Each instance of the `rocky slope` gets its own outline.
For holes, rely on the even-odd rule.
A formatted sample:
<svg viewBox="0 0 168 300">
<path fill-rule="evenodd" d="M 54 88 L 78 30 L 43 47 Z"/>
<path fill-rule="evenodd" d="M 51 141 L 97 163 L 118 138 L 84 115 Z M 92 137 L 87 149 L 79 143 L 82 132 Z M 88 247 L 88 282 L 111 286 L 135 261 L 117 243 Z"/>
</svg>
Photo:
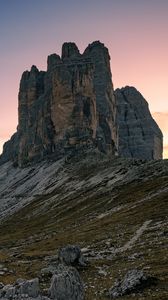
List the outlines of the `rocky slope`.
<svg viewBox="0 0 168 300">
<path fill-rule="evenodd" d="M 30 71 L 23 72 L 20 84 L 19 97 L 19 122 L 17 132 L 12 137 L 4 146 L 3 154 L 0 158 L 0 164 L 10 160 L 16 165 L 23 166 L 33 161 L 37 162 L 47 157 L 52 156 L 58 159 L 67 155 L 73 155 L 82 150 L 98 148 L 103 153 L 119 154 L 120 156 L 127 157 L 151 159 L 157 159 L 162 157 L 162 133 L 152 118 L 145 100 L 134 88 L 117 89 L 114 95 L 110 65 L 110 57 L 107 48 L 101 42 L 97 41 L 89 45 L 82 55 L 74 43 L 64 43 L 62 49 L 62 55 L 53 54 L 48 57 L 48 64 L 46 72 L 40 71 L 33 65 Z"/>
<path fill-rule="evenodd" d="M 123 295 L 121 299 L 129 299 L 166 300 L 168 296 L 167 255 L 167 226 L 168 162 L 164 160 L 147 162 L 139 160 L 112 158 L 95 151 L 91 150 L 84 155 L 80 155 L 69 159 L 65 158 L 55 161 L 47 161 L 21 169 L 13 167 L 11 161 L 3 164 L 0 170 L 0 281 L 4 284 L 14 283 L 19 278 L 30 279 L 39 277 L 40 288 L 43 292 L 44 297 L 49 297 L 46 293 L 50 286 L 51 275 L 57 270 L 57 261 L 60 254 L 59 249 L 69 244 L 79 245 L 87 262 L 87 266 L 77 268 L 83 281 L 86 300 L 100 299 L 104 300 L 114 294 L 125 290 L 129 276 L 136 277 L 138 282 L 142 276 L 143 281 L 147 276 L 154 279 L 151 284 L 139 289 L 134 288 L 130 295 Z M 123 283 L 115 284 L 116 279 L 125 277 Z M 135 269 L 144 270 L 138 273 Z"/>
</svg>

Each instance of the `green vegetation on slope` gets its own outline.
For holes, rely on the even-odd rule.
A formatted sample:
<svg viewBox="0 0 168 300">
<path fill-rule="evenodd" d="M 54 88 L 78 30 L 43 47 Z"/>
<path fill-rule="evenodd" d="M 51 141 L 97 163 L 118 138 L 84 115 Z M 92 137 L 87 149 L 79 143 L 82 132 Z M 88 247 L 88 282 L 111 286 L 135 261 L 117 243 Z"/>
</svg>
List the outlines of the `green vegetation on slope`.
<svg viewBox="0 0 168 300">
<path fill-rule="evenodd" d="M 105 291 L 113 285 L 116 278 L 121 277 L 130 269 L 135 267 L 143 269 L 148 274 L 153 277 L 157 278 L 157 284 L 146 289 L 140 294 L 135 295 L 133 299 L 164 300 L 168 299 L 168 263 L 168 257 L 166 245 L 167 229 L 167 220 L 168 174 L 163 175 L 137 179 L 124 184 L 114 185 L 110 192 L 106 187 L 108 184 L 108 180 L 104 180 L 91 189 L 81 189 L 75 194 L 70 195 L 60 202 L 54 200 L 54 195 L 58 194 L 62 195 L 64 191 L 59 189 L 47 195 L 39 195 L 35 197 L 33 202 L 26 206 L 0 225 L 0 260 L 9 271 L 4 275 L 0 277 L 0 281 L 6 283 L 13 282 L 17 277 L 30 278 L 40 275 L 40 270 L 48 264 L 48 258 L 55 255 L 60 247 L 70 244 L 77 244 L 84 248 L 88 248 L 85 254 L 89 261 L 88 268 L 79 271 L 86 285 L 86 300 L 100 299 L 107 300 Z M 138 229 L 142 227 L 145 222 L 151 220 L 151 222 L 140 236 L 128 249 L 124 250 L 124 246 L 135 236 Z M 89 167 L 79 174 L 79 169 L 73 169 L 72 175 L 82 179 L 91 176 L 97 172 L 96 168 L 90 172 Z M 130 299 L 132 296 L 126 296 L 121 299 Z M 107 167 L 106 163 L 99 171 L 103 172 L 103 168 Z M 100 270 L 104 270 L 103 274 Z"/>
</svg>

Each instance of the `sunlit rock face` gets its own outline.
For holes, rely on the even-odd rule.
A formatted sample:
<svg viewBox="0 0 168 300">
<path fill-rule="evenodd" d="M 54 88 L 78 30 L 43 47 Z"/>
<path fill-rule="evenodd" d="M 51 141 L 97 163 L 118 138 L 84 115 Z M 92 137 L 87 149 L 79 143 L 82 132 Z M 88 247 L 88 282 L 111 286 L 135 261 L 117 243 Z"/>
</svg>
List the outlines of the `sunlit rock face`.
<svg viewBox="0 0 168 300">
<path fill-rule="evenodd" d="M 101 42 L 97 41 L 89 45 L 81 55 L 75 43 L 64 43 L 62 47 L 62 55 L 53 54 L 48 57 L 47 64 L 47 72 L 39 71 L 36 66 L 32 66 L 31 70 L 23 73 L 20 84 L 18 112 L 18 119 L 19 119 L 17 131 L 7 143 L 5 143 L 3 153 L 0 159 L 0 163 L 12 160 L 16 165 L 23 166 L 31 162 L 36 162 L 48 157 L 52 157 L 58 159 L 66 155 L 75 155 L 80 151 L 96 148 L 105 153 L 127 157 L 150 159 L 157 159 L 162 157 L 162 133 L 152 118 L 146 101 L 136 89 L 127 87 L 121 90 L 117 89 L 114 94 L 110 64 L 110 58 L 108 50 Z"/>
<path fill-rule="evenodd" d="M 162 158 L 163 144 L 163 138 L 162 133 L 158 126 L 152 117 L 149 110 L 148 104 L 141 94 L 133 87 L 127 87 L 120 89 L 115 90 L 116 105 L 117 109 L 116 121 L 118 128 L 118 152 L 120 156 L 127 157 L 137 158 L 150 160 L 151 159 L 158 159 Z"/>
</svg>

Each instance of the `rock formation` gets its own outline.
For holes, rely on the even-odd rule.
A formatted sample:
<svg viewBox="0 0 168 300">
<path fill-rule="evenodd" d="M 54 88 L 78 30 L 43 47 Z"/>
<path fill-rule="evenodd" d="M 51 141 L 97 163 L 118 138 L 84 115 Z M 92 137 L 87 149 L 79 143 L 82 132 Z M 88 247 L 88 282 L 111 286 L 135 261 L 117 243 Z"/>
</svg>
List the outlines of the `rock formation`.
<svg viewBox="0 0 168 300">
<path fill-rule="evenodd" d="M 36 299 L 43 300 L 44 298 L 43 299 L 39 298 L 38 297 L 40 293 L 39 283 L 39 279 L 37 278 L 33 278 L 35 279 L 29 280 L 18 279 L 15 284 L 11 285 L 10 284 L 3 286 L 0 287 L 0 299 L 3 300 L 9 300 L 16 299 L 20 300 L 25 299 L 31 300 L 32 299 Z"/>
<path fill-rule="evenodd" d="M 17 132 L 8 143 L 5 144 L 3 154 L 1 160 L 6 161 L 11 159 L 20 165 L 23 165 L 28 162 L 34 160 L 36 161 L 44 157 L 53 153 L 57 158 L 71 151 L 77 150 L 84 147 L 93 147 L 97 146 L 102 152 L 114 152 L 114 142 L 116 134 L 114 123 L 113 113 L 115 110 L 115 101 L 112 84 L 108 50 L 99 42 L 95 42 L 88 46 L 82 56 L 74 43 L 65 43 L 62 48 L 62 58 L 55 54 L 49 56 L 47 72 L 41 72 L 33 65 L 30 72 L 27 71 L 23 73 L 20 84 L 19 99 L 19 123 Z"/>
<path fill-rule="evenodd" d="M 53 274 L 50 283 L 50 288 L 44 292 L 41 288 L 39 278 L 35 278 L 30 280 L 17 279 L 15 283 L 6 285 L 0 282 L 0 300 L 9 300 L 16 299 L 20 300 L 24 299 L 33 300 L 33 299 L 40 300 L 52 300 L 50 299 L 59 300 L 84 300 L 84 284 L 81 278 L 79 273 L 75 267 L 71 267 L 75 264 L 75 260 L 77 260 L 77 265 L 82 258 L 83 261 L 81 250 L 79 246 L 69 245 L 59 250 L 59 260 L 63 258 L 62 264 L 58 260 L 54 267 Z"/>
<path fill-rule="evenodd" d="M 59 252 L 58 258 L 60 262 L 66 264 L 64 265 L 78 266 L 85 267 L 86 266 L 86 262 L 83 255 L 82 254 L 80 247 L 76 245 L 67 245 L 67 246 L 60 249 Z"/>
<path fill-rule="evenodd" d="M 148 109 L 147 103 L 136 90 L 127 88 L 116 91 L 114 95 L 110 65 L 110 57 L 107 48 L 101 42 L 97 41 L 89 45 L 82 55 L 74 43 L 64 43 L 62 49 L 62 56 L 55 54 L 48 56 L 48 66 L 46 72 L 40 71 L 33 65 L 30 71 L 23 72 L 20 84 L 19 99 L 19 110 L 18 108 L 19 119 L 17 131 L 7 143 L 5 143 L 2 156 L 0 158 L 0 163 L 11 160 L 17 165 L 22 166 L 32 161 L 39 161 L 46 157 L 51 156 L 57 159 L 67 154 L 74 154 L 78 151 L 89 148 L 98 148 L 101 152 L 114 154 L 118 152 L 120 156 L 150 159 L 162 158 L 162 134 L 152 118 Z"/>
<path fill-rule="evenodd" d="M 134 292 L 141 291 L 147 286 L 150 286 L 152 283 L 152 279 L 148 276 L 146 276 L 142 270 L 132 269 L 127 272 L 123 280 L 116 280 L 115 284 L 109 291 L 110 299 L 116 298 L 119 297 L 130 294 Z"/>
<path fill-rule="evenodd" d="M 3 300 L 15 300 L 13 299 L 21 300 L 25 299 L 30 300 L 52 300 L 50 299 L 59 300 L 84 300 L 84 285 L 82 280 L 78 272 L 75 268 L 62 265 L 58 265 L 53 276 L 52 275 L 51 283 L 50 287 L 47 293 L 47 296 L 43 295 L 43 291 L 40 290 L 39 280 L 40 279 L 36 278 L 29 280 L 18 279 L 14 284 L 2 285 L 4 284 L 0 283 L 0 299 Z"/>
<path fill-rule="evenodd" d="M 68 267 L 63 265 L 59 265 L 54 275 L 53 276 L 51 281 L 51 285 L 49 291 L 49 295 L 51 299 L 58 300 L 84 300 L 84 285 L 78 272 L 74 267 Z"/>
<path fill-rule="evenodd" d="M 141 94 L 133 87 L 128 87 L 120 89 L 116 89 L 115 93 L 117 112 L 116 121 L 118 129 L 118 145 L 117 149 L 120 156 L 127 157 L 137 158 L 150 160 L 151 159 L 158 159 L 162 158 L 163 145 L 162 140 L 163 140 L 162 133 L 158 126 L 152 117 L 149 110 L 148 104 Z"/>
</svg>

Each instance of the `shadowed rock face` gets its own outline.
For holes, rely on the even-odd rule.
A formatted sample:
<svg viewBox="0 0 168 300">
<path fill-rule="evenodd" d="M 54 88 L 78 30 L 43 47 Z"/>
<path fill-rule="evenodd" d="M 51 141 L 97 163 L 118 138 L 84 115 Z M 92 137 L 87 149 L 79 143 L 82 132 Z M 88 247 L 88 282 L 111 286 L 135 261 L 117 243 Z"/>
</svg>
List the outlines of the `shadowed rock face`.
<svg viewBox="0 0 168 300">
<path fill-rule="evenodd" d="M 37 162 L 48 156 L 58 159 L 66 155 L 74 155 L 79 151 L 90 148 L 97 148 L 104 153 L 111 153 L 112 156 L 118 151 L 119 156 L 148 159 L 157 159 L 162 157 L 162 133 L 152 118 L 148 108 L 148 104 L 139 92 L 134 88 L 127 87 L 121 90 L 117 89 L 114 94 L 110 64 L 110 58 L 108 50 L 101 42 L 97 41 L 89 44 L 82 55 L 74 43 L 64 43 L 62 47 L 62 55 L 53 54 L 48 57 L 46 72 L 40 71 L 33 65 L 30 71 L 23 72 L 20 84 L 19 97 L 19 121 L 17 132 L 12 136 L 11 140 L 5 143 L 3 153 L 0 159 L 1 164 L 11 159 L 17 165 L 22 166 L 33 161 Z"/>
<path fill-rule="evenodd" d="M 141 94 L 133 87 L 128 87 L 117 89 L 115 92 L 117 111 L 116 121 L 118 129 L 118 152 L 120 156 L 127 157 L 137 158 L 150 160 L 151 159 L 158 159 L 162 158 L 163 142 L 163 138 L 162 133 L 158 126 L 152 117 L 149 110 L 148 104 Z"/>
<path fill-rule="evenodd" d="M 62 48 L 62 58 L 55 54 L 49 55 L 47 72 L 39 71 L 34 65 L 30 70 L 23 73 L 20 84 L 19 99 L 19 121 L 17 133 L 4 147 L 4 152 L 1 158 L 1 161 L 13 160 L 21 166 L 31 161 L 38 161 L 51 154 L 55 157 L 58 158 L 68 153 L 74 153 L 82 148 L 98 147 L 100 151 L 114 153 L 114 141 L 116 137 L 116 133 L 114 121 L 115 117 L 115 101 L 112 84 L 108 50 L 101 42 L 95 42 L 88 46 L 83 55 L 80 54 L 77 46 L 73 43 L 65 43 Z"/>
</svg>

